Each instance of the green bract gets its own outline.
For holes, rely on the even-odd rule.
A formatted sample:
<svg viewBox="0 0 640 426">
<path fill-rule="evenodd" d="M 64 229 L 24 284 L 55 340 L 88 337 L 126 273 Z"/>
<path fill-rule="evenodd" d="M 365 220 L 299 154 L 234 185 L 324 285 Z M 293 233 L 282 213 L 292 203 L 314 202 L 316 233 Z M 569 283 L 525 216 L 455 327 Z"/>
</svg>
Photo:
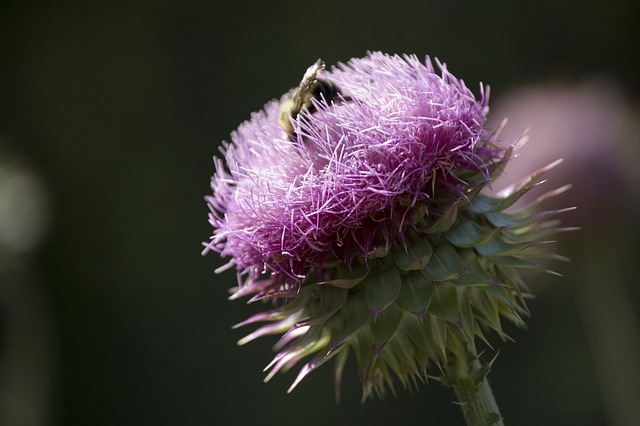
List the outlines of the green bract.
<svg viewBox="0 0 640 426">
<path fill-rule="evenodd" d="M 276 347 L 278 354 L 270 365 L 268 379 L 279 371 L 286 371 L 305 357 L 312 356 L 303 366 L 291 390 L 309 373 L 335 356 L 335 368 L 338 385 L 348 354 L 353 353 L 356 357 L 365 398 L 373 394 L 383 395 L 387 387 L 394 389 L 394 376 L 405 387 L 426 380 L 430 363 L 443 370 L 455 362 L 477 352 L 475 347 L 478 339 L 487 343 L 486 333 L 491 330 L 506 339 L 502 323 L 506 320 L 520 326 L 527 311 L 525 300 L 527 289 L 518 272 L 522 269 L 548 270 L 537 261 L 559 256 L 540 248 L 550 235 L 563 230 L 552 217 L 562 211 L 535 212 L 538 202 L 523 208 L 506 211 L 524 194 L 539 183 L 543 173 L 559 162 L 539 170 L 501 196 L 492 196 L 482 193 L 483 183 L 470 186 L 466 192 L 466 198 L 443 205 L 438 213 L 437 207 L 427 203 L 415 205 L 412 211 L 413 225 L 407 228 L 404 245 L 393 247 L 381 238 L 369 257 L 350 267 L 328 261 L 323 269 L 309 273 L 296 294 L 288 294 L 277 307 L 246 322 L 269 321 L 241 343 L 264 334 L 286 334 Z M 467 379 L 478 382 L 488 373 L 489 365 L 479 365 Z M 566 187 L 545 194 L 539 201 L 562 192 Z M 497 163 L 493 171 L 501 169 Z"/>
</svg>

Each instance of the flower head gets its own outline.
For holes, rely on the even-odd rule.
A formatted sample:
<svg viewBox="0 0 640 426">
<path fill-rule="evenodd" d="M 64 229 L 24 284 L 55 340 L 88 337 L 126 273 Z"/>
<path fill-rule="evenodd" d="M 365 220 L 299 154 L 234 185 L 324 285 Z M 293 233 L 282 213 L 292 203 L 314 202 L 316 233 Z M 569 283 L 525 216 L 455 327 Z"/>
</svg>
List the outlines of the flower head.
<svg viewBox="0 0 640 426">
<path fill-rule="evenodd" d="M 355 352 L 365 393 L 382 393 L 395 374 L 405 386 L 425 377 L 428 361 L 441 365 L 483 336 L 484 326 L 502 333 L 500 317 L 521 323 L 520 315 L 527 311 L 522 297 L 522 282 L 515 269 L 538 265 L 518 255 L 535 245 L 544 233 L 538 225 L 548 215 L 530 216 L 526 211 L 508 215 L 501 212 L 538 181 L 539 172 L 496 199 L 479 194 L 510 156 L 512 145 L 499 141 L 485 126 L 489 92 L 481 85 L 479 99 L 439 61 L 437 71 L 429 57 L 423 63 L 414 56 L 392 56 L 373 52 L 364 58 L 352 60 L 320 75 L 323 80 L 340 89 L 337 97 L 312 97 L 310 107 L 290 117 L 292 132 L 285 130 L 278 120 L 281 108 L 290 95 L 269 103 L 236 130 L 222 151 L 227 164 L 216 158 L 216 173 L 212 179 L 213 196 L 207 198 L 214 235 L 205 248 L 230 258 L 228 265 L 237 268 L 239 283 L 232 298 L 253 295 L 253 300 L 272 300 L 275 307 L 240 323 L 268 322 L 240 342 L 244 343 L 262 335 L 283 333 L 268 378 L 279 371 L 286 371 L 308 355 L 316 355 L 304 365 L 297 381 L 328 360 L 337 355 L 336 372 L 341 373 L 350 346 Z"/>
<path fill-rule="evenodd" d="M 288 280 L 294 282 L 305 276 L 308 268 L 320 266 L 330 257 L 351 263 L 353 256 L 365 256 L 374 249 L 380 233 L 389 233 L 389 223 L 401 224 L 403 217 L 416 203 L 431 200 L 438 190 L 454 197 L 462 197 L 463 183 L 456 175 L 456 170 L 467 169 L 480 171 L 487 177 L 487 157 L 500 155 L 502 151 L 482 149 L 478 143 L 488 136 L 484 128 L 488 100 L 483 91 L 480 101 L 460 80 L 453 77 L 442 64 L 438 74 L 429 59 L 423 63 L 413 56 L 404 58 L 373 53 L 366 58 L 353 60 L 322 76 L 338 86 L 352 100 L 336 104 L 323 99 L 315 100 L 316 112 L 294 119 L 295 136 L 291 139 L 277 123 L 280 101 L 272 101 L 232 133 L 232 143 L 223 147 L 229 171 L 219 162 L 212 184 L 215 196 L 208 198 L 213 210 L 211 221 L 217 232 L 208 247 L 230 257 L 233 265 L 253 278 L 265 272 L 287 275 Z"/>
</svg>

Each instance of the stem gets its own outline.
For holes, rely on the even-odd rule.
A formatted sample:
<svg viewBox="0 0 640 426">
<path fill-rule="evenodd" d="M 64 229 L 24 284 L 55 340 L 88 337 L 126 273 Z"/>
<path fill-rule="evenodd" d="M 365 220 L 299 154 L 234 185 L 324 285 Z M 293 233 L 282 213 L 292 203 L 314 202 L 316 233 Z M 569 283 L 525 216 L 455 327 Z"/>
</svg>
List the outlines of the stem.
<svg viewBox="0 0 640 426">
<path fill-rule="evenodd" d="M 490 368 L 490 364 L 483 366 L 479 361 L 475 350 L 467 347 L 466 356 L 462 357 L 454 355 L 445 371 L 448 377 L 447 384 L 452 387 L 462 410 L 467 426 L 504 426 L 503 420 L 486 376 Z"/>
</svg>

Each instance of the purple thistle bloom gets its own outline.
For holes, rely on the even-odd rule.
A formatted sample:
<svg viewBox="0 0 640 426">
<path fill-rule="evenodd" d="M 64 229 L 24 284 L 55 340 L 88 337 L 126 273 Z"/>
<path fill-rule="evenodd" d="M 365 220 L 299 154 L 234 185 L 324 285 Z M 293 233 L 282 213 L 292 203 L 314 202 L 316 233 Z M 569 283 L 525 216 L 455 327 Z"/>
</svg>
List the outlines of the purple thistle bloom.
<svg viewBox="0 0 640 426">
<path fill-rule="evenodd" d="M 504 213 L 554 165 L 541 169 L 495 198 L 481 194 L 482 188 L 499 174 L 516 144 L 503 143 L 485 128 L 489 92 L 481 85 L 479 99 L 439 61 L 437 71 L 428 57 L 423 64 L 414 56 L 391 56 L 375 52 L 321 74 L 323 64 L 311 66 L 297 90 L 269 103 L 232 133 L 232 143 L 223 143 L 224 162 L 215 158 L 216 173 L 212 179 L 213 196 L 207 197 L 214 234 L 203 252 L 215 251 L 230 259 L 225 268 L 236 267 L 239 283 L 231 298 L 252 296 L 252 300 L 273 301 L 274 308 L 251 317 L 237 326 L 267 322 L 238 343 L 245 343 L 263 335 L 281 334 L 267 379 L 314 354 L 302 368 L 292 388 L 311 371 L 335 357 L 337 386 L 350 348 L 355 352 L 365 396 L 383 393 L 396 376 L 405 387 L 425 379 L 428 363 L 436 363 L 445 374 L 441 381 L 455 388 L 457 394 L 476 394 L 475 384 L 482 383 L 490 368 L 479 363 L 475 344 L 489 328 L 505 338 L 501 318 L 520 325 L 527 311 L 523 293 L 526 289 L 517 269 L 545 267 L 530 259 L 555 257 L 535 248 L 547 237 L 561 230 L 555 221 L 546 220 L 560 211 L 533 213 L 527 209 Z M 315 92 L 308 103 L 304 96 L 321 86 L 328 90 Z M 289 127 L 281 111 L 291 112 Z M 539 200 L 558 194 L 562 190 L 550 192 Z"/>
<path fill-rule="evenodd" d="M 487 111 L 488 95 L 482 86 L 480 101 L 438 61 L 441 73 L 436 72 L 429 57 L 423 64 L 414 56 L 390 56 L 377 52 L 360 59 L 354 59 L 321 76 L 338 86 L 352 101 L 334 104 L 323 100 L 315 102 L 316 111 L 312 114 L 301 114 L 294 120 L 295 140 L 291 140 L 277 123 L 280 102 L 272 101 L 232 133 L 232 144 L 225 143 L 223 151 L 229 171 L 216 159 L 217 174 L 212 179 L 213 196 L 206 198 L 212 210 L 210 221 L 216 231 L 205 251 L 213 250 L 231 258 L 230 263 L 252 280 L 265 273 L 280 275 L 289 284 L 298 284 L 311 268 L 320 266 L 329 259 L 337 259 L 351 265 L 354 257 L 367 256 L 380 242 L 378 235 L 390 235 L 389 223 L 401 227 L 411 225 L 405 215 L 418 202 L 431 199 L 437 191 L 447 191 L 458 197 L 462 195 L 462 183 L 451 170 L 467 169 L 478 170 L 488 177 L 487 160 L 502 155 L 504 151 L 479 148 L 478 143 L 488 136 L 484 127 Z"/>
</svg>

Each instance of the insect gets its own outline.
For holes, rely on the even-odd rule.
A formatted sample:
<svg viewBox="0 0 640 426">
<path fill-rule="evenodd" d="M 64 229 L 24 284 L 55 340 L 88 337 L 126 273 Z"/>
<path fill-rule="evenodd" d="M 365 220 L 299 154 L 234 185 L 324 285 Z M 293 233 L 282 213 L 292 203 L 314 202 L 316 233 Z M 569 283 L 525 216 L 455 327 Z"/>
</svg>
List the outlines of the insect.
<svg viewBox="0 0 640 426">
<path fill-rule="evenodd" d="M 304 109 L 312 113 L 315 109 L 312 99 L 321 100 L 323 99 L 328 102 L 332 102 L 336 100 L 347 100 L 348 98 L 342 96 L 340 91 L 337 86 L 329 81 L 317 78 L 325 68 L 325 62 L 319 59 L 307 69 L 299 85 L 290 92 L 290 96 L 281 103 L 278 119 L 280 126 L 290 135 L 294 133 L 294 129 L 291 122 L 291 118 L 296 118 Z"/>
</svg>

